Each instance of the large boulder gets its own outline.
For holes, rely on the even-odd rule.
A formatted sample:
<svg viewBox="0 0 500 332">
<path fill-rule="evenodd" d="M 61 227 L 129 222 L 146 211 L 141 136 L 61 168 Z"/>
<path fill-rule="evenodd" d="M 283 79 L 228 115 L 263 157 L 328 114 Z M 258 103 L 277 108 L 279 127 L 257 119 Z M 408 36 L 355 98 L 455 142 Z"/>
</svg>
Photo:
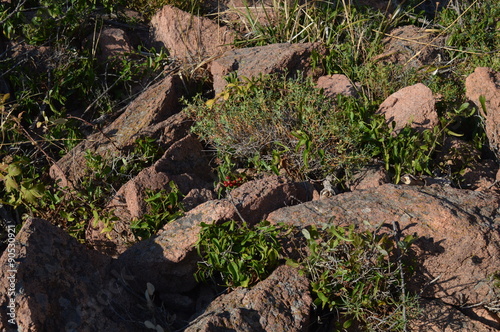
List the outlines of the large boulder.
<svg viewBox="0 0 500 332">
<path fill-rule="evenodd" d="M 394 132 L 398 132 L 407 125 L 417 130 L 422 131 L 426 129 L 431 129 L 439 123 L 439 120 L 435 105 L 435 99 L 431 90 L 422 83 L 419 83 L 414 85 L 406 87 L 390 95 L 380 106 L 377 113 L 384 115 L 388 124 L 395 122 Z"/>
<path fill-rule="evenodd" d="M 361 190 L 278 210 L 269 215 L 268 220 L 275 223 L 282 222 L 302 227 L 332 223 L 343 225 L 356 224 L 362 229 L 380 227 L 392 233 L 394 222 L 404 235 L 414 234 L 418 237 L 415 248 L 415 255 L 417 271 L 414 279 L 408 285 L 410 289 L 427 299 L 443 303 L 451 308 L 466 307 L 472 312 L 460 318 L 464 321 L 474 321 L 475 326 L 481 326 L 473 331 L 489 331 L 489 326 L 500 326 L 490 317 L 481 315 L 488 304 L 498 300 L 495 295 L 492 277 L 498 273 L 500 262 L 500 194 L 492 191 L 475 192 L 434 185 L 429 187 L 401 186 L 386 184 L 376 188 Z M 425 312 L 421 319 L 425 323 L 427 318 Z"/>
<path fill-rule="evenodd" d="M 323 47 L 319 44 L 315 43 L 300 43 L 296 44 L 282 43 L 255 47 L 231 50 L 224 53 L 221 57 L 214 60 L 211 64 L 210 70 L 213 77 L 213 84 L 215 92 L 218 93 L 222 91 L 227 83 L 224 78 L 229 74 L 235 72 L 240 78 L 245 77 L 250 78 L 259 76 L 261 74 L 286 73 L 292 75 L 299 71 L 305 72 L 312 75 L 310 57 L 313 51 L 321 52 L 325 52 Z"/>
<path fill-rule="evenodd" d="M 172 6 L 167 5 L 155 14 L 151 20 L 151 24 L 153 28 L 154 40 L 164 45 L 172 56 L 184 61 L 194 61 L 198 63 L 208 58 L 219 55 L 225 51 L 232 48 L 232 44 L 235 38 L 235 32 L 228 28 L 220 26 L 208 18 L 200 17 L 192 15 Z"/>
<path fill-rule="evenodd" d="M 139 306 L 142 302 L 128 293 L 119 272 L 110 269 L 111 258 L 88 249 L 59 228 L 42 219 L 32 219 L 25 222 L 15 239 L 11 252 L 5 251 L 1 257 L 0 284 L 0 331 L 16 331 L 34 332 L 55 331 L 145 331 L 144 320 L 154 318 L 146 316 Z M 14 319 L 17 325 L 10 324 L 9 319 Z M 15 259 L 13 263 L 8 258 Z M 10 311 L 11 302 L 13 307 Z"/>
<path fill-rule="evenodd" d="M 467 77 L 465 82 L 467 98 L 477 106 L 481 115 L 485 120 L 485 129 L 491 148 L 497 152 L 500 151 L 500 73 L 486 67 L 477 67 L 474 72 Z M 481 95 L 485 100 L 485 110 L 483 110 L 480 100 Z"/>
<path fill-rule="evenodd" d="M 288 266 L 280 266 L 266 279 L 250 289 L 246 288 L 239 288 L 226 295 L 222 295 L 213 301 L 205 310 L 185 331 L 190 332 L 203 332 L 228 330 L 245 332 L 266 331 L 270 332 L 279 331 L 297 332 L 302 331 L 309 331 L 309 324 L 312 301 L 309 289 L 309 282 L 307 278 L 300 274 L 298 270 Z"/>
</svg>

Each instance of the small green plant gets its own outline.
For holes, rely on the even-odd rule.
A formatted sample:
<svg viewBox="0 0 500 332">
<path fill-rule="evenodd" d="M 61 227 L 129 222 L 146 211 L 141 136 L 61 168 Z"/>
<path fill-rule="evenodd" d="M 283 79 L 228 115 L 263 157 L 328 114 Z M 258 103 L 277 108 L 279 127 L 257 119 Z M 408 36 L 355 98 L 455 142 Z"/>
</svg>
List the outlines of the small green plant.
<svg viewBox="0 0 500 332">
<path fill-rule="evenodd" d="M 312 228 L 302 230 L 307 240 L 310 255 L 302 261 L 302 271 L 310 277 L 312 290 L 316 297 L 314 302 L 316 306 L 328 309 L 336 313 L 337 329 L 341 330 L 353 326 L 357 326 L 358 330 L 379 331 L 402 331 L 406 329 L 406 324 L 412 315 L 416 313 L 416 300 L 405 290 L 405 284 L 409 269 L 404 263 L 404 257 L 409 250 L 414 239 L 411 235 L 397 241 L 386 234 L 382 234 L 377 231 L 356 231 L 354 225 L 345 227 L 328 224 L 322 229 Z"/>
<path fill-rule="evenodd" d="M 182 195 L 177 186 L 172 180 L 169 184 L 170 188 L 171 188 L 169 192 L 162 190 L 158 192 L 146 191 L 147 198 L 145 200 L 148 206 L 148 212 L 139 219 L 132 221 L 130 228 L 137 239 L 141 240 L 146 239 L 154 235 L 166 224 L 178 218 L 183 215 L 184 209 L 181 202 Z"/>
<path fill-rule="evenodd" d="M 330 173 L 340 172 L 366 162 L 370 157 L 369 147 L 363 145 L 362 137 L 363 133 L 360 124 L 367 113 L 363 106 L 352 99 L 340 97 L 337 101 L 329 98 L 316 89 L 311 80 L 289 79 L 274 75 L 233 83 L 214 100 L 209 101 L 207 106 L 200 98 L 187 107 L 187 112 L 197 121 L 192 130 L 217 149 L 221 160 L 225 162 L 225 167 L 231 164 L 236 166 L 256 168 L 263 171 L 285 172 L 293 178 L 323 177 Z"/>
<path fill-rule="evenodd" d="M 278 236 L 282 231 L 279 227 L 271 225 L 267 222 L 262 222 L 254 227 L 250 227 L 245 223 L 240 224 L 235 221 L 229 221 L 220 225 L 201 223 L 202 228 L 196 245 L 198 253 L 202 260 L 198 265 L 198 270 L 195 275 L 197 281 L 203 281 L 215 277 L 219 272 L 226 286 L 233 288 L 241 286 L 248 287 L 265 278 L 278 266 L 280 256 L 279 251 L 281 247 L 278 240 Z"/>
</svg>

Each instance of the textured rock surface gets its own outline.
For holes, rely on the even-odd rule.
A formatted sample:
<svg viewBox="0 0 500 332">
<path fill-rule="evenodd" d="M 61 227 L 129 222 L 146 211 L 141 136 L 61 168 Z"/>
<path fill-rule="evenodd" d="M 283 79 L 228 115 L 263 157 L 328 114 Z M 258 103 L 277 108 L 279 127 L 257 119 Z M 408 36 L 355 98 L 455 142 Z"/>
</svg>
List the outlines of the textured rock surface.
<svg viewBox="0 0 500 332">
<path fill-rule="evenodd" d="M 132 49 L 130 41 L 125 31 L 121 29 L 107 27 L 102 30 L 98 40 L 98 44 L 100 49 L 99 58 L 100 61 L 105 61 L 113 57 L 127 52 L 131 52 Z"/>
<path fill-rule="evenodd" d="M 78 181 L 84 175 L 86 171 L 85 167 L 86 163 L 85 155 L 87 150 L 104 157 L 107 159 L 111 159 L 119 154 L 121 150 L 133 144 L 136 138 L 144 136 L 143 131 L 150 132 L 150 126 L 155 125 L 181 110 L 178 101 L 180 94 L 180 82 L 178 78 L 174 77 L 168 77 L 145 91 L 130 104 L 121 116 L 117 118 L 114 122 L 104 129 L 90 136 L 63 157 L 54 165 L 50 168 L 50 176 L 57 181 L 62 186 L 72 185 Z"/>
<path fill-rule="evenodd" d="M 500 264 L 500 195 L 492 191 L 473 192 L 438 186 L 427 187 L 399 186 L 387 184 L 377 188 L 358 191 L 335 196 L 331 198 L 280 209 L 270 214 L 268 220 L 272 222 L 283 222 L 303 227 L 310 225 L 332 222 L 344 225 L 355 224 L 366 228 L 365 220 L 373 226 L 383 225 L 383 229 L 391 231 L 393 222 L 397 222 L 404 235 L 415 234 L 420 238 L 416 243 L 418 249 L 416 255 L 419 265 L 418 278 L 409 284 L 426 298 L 437 299 L 450 305 L 462 305 L 465 298 L 468 305 L 491 301 L 491 276 L 498 271 Z M 490 318 L 487 324 L 494 324 L 494 320 Z M 479 329 L 476 331 L 487 331 L 487 329 Z"/>
<path fill-rule="evenodd" d="M 387 172 L 384 167 L 381 166 L 367 167 L 353 174 L 353 177 L 348 184 L 350 191 L 358 190 L 362 189 L 375 188 L 387 183 L 390 183 L 390 178 Z"/>
<path fill-rule="evenodd" d="M 303 44 L 292 44 L 284 43 L 248 48 L 238 49 L 225 52 L 220 58 L 214 60 L 211 64 L 210 70 L 213 77 L 213 85 L 216 93 L 221 92 L 227 83 L 224 78 L 228 73 L 236 72 L 239 77 L 246 77 L 251 78 L 260 74 L 287 73 L 292 75 L 299 71 L 303 71 L 310 74 L 310 62 L 309 58 L 313 50 L 323 52 L 322 47 L 318 44 L 307 43 Z"/>
<path fill-rule="evenodd" d="M 291 182 L 282 177 L 274 176 L 270 176 L 259 180 L 250 181 L 231 191 L 230 199 L 235 205 L 238 210 L 249 224 L 254 224 L 259 222 L 266 218 L 267 214 L 281 207 L 293 205 L 312 200 L 314 188 L 310 183 L 304 182 Z"/>
<path fill-rule="evenodd" d="M 406 87 L 390 95 L 379 107 L 378 112 L 384 115 L 388 123 L 395 121 L 396 125 L 393 131 L 398 132 L 407 125 L 418 130 L 431 129 L 439 123 L 438 115 L 436 111 L 435 102 L 432 92 L 429 88 L 419 82 L 418 84 Z"/>
<path fill-rule="evenodd" d="M 486 133 L 492 148 L 498 152 L 500 149 L 500 73 L 486 67 L 478 67 L 472 74 L 467 77 L 465 82 L 467 98 L 477 106 L 481 114 L 486 120 Z M 480 96 L 484 96 L 485 99 L 486 115 L 482 108 L 479 100 Z"/>
<path fill-rule="evenodd" d="M 309 283 L 306 277 L 299 275 L 297 270 L 288 266 L 280 266 L 265 280 L 259 283 L 251 289 L 239 288 L 228 294 L 220 296 L 209 305 L 201 316 L 191 323 L 185 332 L 204 331 L 243 331 L 247 332 L 266 331 L 272 332 L 277 331 L 308 331 L 310 312 L 312 301 L 309 290 Z"/>
<path fill-rule="evenodd" d="M 235 33 L 226 27 L 221 27 L 208 18 L 194 16 L 174 7 L 167 5 L 154 15 L 151 21 L 154 33 L 154 39 L 164 45 L 172 56 L 183 60 L 200 62 L 204 59 L 212 57 L 222 53 L 227 50 L 232 48 L 231 44 L 234 43 Z"/>
<path fill-rule="evenodd" d="M 317 83 L 317 88 L 324 90 L 325 95 L 335 99 L 337 95 L 340 94 L 351 97 L 358 97 L 357 87 L 351 82 L 347 76 L 339 74 L 333 74 L 335 75 L 322 76 L 318 78 Z"/>
<path fill-rule="evenodd" d="M 0 331 L 7 331 L 90 331 L 124 331 L 131 330 L 144 331 L 141 314 L 138 306 L 141 302 L 131 298 L 109 268 L 110 258 L 89 250 L 60 229 L 41 219 L 33 219 L 26 222 L 16 238 L 15 247 L 15 257 L 17 264 L 15 276 L 17 280 L 15 287 L 16 318 L 18 327 L 8 324 L 6 315 L 9 298 L 7 290 L 9 286 L 7 265 L 8 253 L 4 252 L 0 260 L 0 312 Z M 130 320 L 123 320 L 127 314 Z"/>
</svg>

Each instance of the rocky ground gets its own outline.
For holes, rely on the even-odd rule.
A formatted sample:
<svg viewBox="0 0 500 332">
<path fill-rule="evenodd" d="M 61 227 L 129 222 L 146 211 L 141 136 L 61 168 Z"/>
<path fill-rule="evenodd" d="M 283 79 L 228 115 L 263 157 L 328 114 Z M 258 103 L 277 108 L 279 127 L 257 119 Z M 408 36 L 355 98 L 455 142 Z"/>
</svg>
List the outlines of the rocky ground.
<svg viewBox="0 0 500 332">
<path fill-rule="evenodd" d="M 139 137 L 155 137 L 165 152 L 162 157 L 125 184 L 108 205 L 119 219 L 111 233 L 102 233 L 102 224 L 88 226 L 86 233 L 90 248 L 81 244 L 59 228 L 42 219 L 28 219 L 15 238 L 15 309 L 17 328 L 9 324 L 10 270 L 3 268 L 0 274 L 0 331 L 149 331 L 159 324 L 165 330 L 182 331 L 317 331 L 308 279 L 291 266 L 281 265 L 268 278 L 251 288 L 238 288 L 231 292 L 223 292 L 209 285 L 197 283 L 193 277 L 199 258 L 195 249 L 201 224 L 243 219 L 251 225 L 263 220 L 292 225 L 299 229 L 331 222 L 341 225 L 357 224 L 361 229 L 398 227 L 403 235 L 417 235 L 413 256 L 418 262 L 417 272 L 408 283 L 410 290 L 420 295 L 421 316 L 409 324 L 410 331 L 496 331 L 500 329 L 500 297 L 492 278 L 500 272 L 500 196 L 496 160 L 482 160 L 468 166 L 461 189 L 448 182 L 433 178 L 408 179 L 399 185 L 390 184 L 384 167 L 368 168 L 357 174 L 350 184 L 350 192 L 325 194 L 322 187 L 306 182 L 295 182 L 284 176 L 270 175 L 250 180 L 232 191 L 228 198 L 218 199 L 213 187 L 214 175 L 202 143 L 190 131 L 192 120 L 183 112 L 179 99 L 183 96 L 182 81 L 172 74 L 141 93 L 116 120 L 102 130 L 91 135 L 53 165 L 49 175 L 69 187 L 83 176 L 81 165 L 87 150 L 109 158 Z M 150 20 L 153 41 L 164 45 L 177 58 L 202 60 L 208 62 L 215 92 L 222 91 L 226 82 L 223 77 L 235 70 L 243 76 L 252 77 L 260 74 L 302 71 L 314 76 L 309 59 L 312 51 L 325 52 L 319 44 L 278 44 L 232 50 L 233 32 L 228 28 L 222 28 L 209 19 L 195 17 L 168 5 Z M 396 123 L 396 132 L 409 123 L 416 129 L 432 128 L 438 124 L 437 97 L 422 83 L 398 90 L 380 105 L 378 112 Z M 164 226 L 158 235 L 137 243 L 129 228 L 131 219 L 145 214 L 145 189 L 168 189 L 172 179 L 185 196 L 183 202 L 188 211 L 184 216 Z M 465 79 L 467 98 L 481 110 L 480 95 L 486 99 L 486 132 L 493 149 L 500 149 L 500 73 L 482 66 Z M 381 61 L 428 63 L 437 50 L 430 46 L 387 38 L 385 53 L 380 55 Z M 338 93 L 356 97 L 358 86 L 342 75 L 315 77 L 317 85 L 334 99 Z M 131 48 L 124 30 L 114 27 L 105 31 L 107 38 L 101 38 L 103 57 Z M 431 40 L 429 33 L 413 25 L 399 28 L 395 34 Z M 144 296 L 148 283 L 155 285 L 154 302 Z M 462 141 L 449 139 L 450 149 L 467 149 Z M 8 266 L 10 256 L 6 250 L 0 258 L 0 266 Z"/>
</svg>

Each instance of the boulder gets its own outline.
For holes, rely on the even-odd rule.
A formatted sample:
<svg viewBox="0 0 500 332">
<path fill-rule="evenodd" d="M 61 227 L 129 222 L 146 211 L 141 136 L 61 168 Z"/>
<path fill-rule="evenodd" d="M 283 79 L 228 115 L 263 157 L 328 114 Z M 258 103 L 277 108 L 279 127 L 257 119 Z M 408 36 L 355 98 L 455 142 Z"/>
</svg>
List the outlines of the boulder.
<svg viewBox="0 0 500 332">
<path fill-rule="evenodd" d="M 121 154 L 123 150 L 134 144 L 135 140 L 151 130 L 150 126 L 158 123 L 166 119 L 180 110 L 180 106 L 178 100 L 180 96 L 180 82 L 178 77 L 169 76 L 146 90 L 130 104 L 124 112 L 112 123 L 104 129 L 91 135 L 69 152 L 50 168 L 50 176 L 63 187 L 76 185 L 87 172 L 85 156 L 88 150 L 109 160 Z"/>
<path fill-rule="evenodd" d="M 309 331 L 309 324 L 312 301 L 309 289 L 309 282 L 307 278 L 299 274 L 298 270 L 288 266 L 280 266 L 266 279 L 250 289 L 246 288 L 238 288 L 227 295 L 221 295 L 210 304 L 201 315 L 190 324 L 184 331 L 189 332 L 202 332 L 227 330 L 252 332 L 259 331 L 288 331 L 292 332 Z"/>
<path fill-rule="evenodd" d="M 141 301 L 128 293 L 119 273 L 110 269 L 111 258 L 89 250 L 61 229 L 42 219 L 30 219 L 25 223 L 13 242 L 13 254 L 15 261 L 9 268 L 9 254 L 6 250 L 0 258 L 0 278 L 0 331 L 16 331 L 39 332 L 46 331 L 146 331 L 142 321 L 155 317 L 149 317 L 140 309 Z M 9 323 L 10 316 L 6 315 L 7 312 L 14 312 L 17 326 Z M 15 306 L 12 311 L 7 307 L 12 300 Z"/>
<path fill-rule="evenodd" d="M 477 106 L 481 115 L 485 120 L 485 129 L 491 147 L 497 154 L 500 149 L 500 73 L 486 67 L 477 67 L 475 71 L 466 78 L 465 87 L 466 85 L 466 95 L 469 100 Z M 486 110 L 483 110 L 480 101 L 480 96 L 484 96 Z"/>
<path fill-rule="evenodd" d="M 307 74 L 312 74 L 311 65 L 309 58 L 313 51 L 325 52 L 321 45 L 316 43 L 300 43 L 296 44 L 282 43 L 255 47 L 231 50 L 226 52 L 219 58 L 214 60 L 210 66 L 210 70 L 213 77 L 213 86 L 216 93 L 222 92 L 227 83 L 224 77 L 233 72 L 237 73 L 238 77 L 245 77 L 250 78 L 258 76 L 261 74 L 286 73 L 290 75 L 295 75 L 299 70 Z"/>
<path fill-rule="evenodd" d="M 166 5 L 159 11 L 155 14 L 151 20 L 151 25 L 153 29 L 154 40 L 164 45 L 172 56 L 181 60 L 199 63 L 205 59 L 213 57 L 221 54 L 225 51 L 231 49 L 235 38 L 235 32 L 228 28 L 220 26 L 208 18 L 194 16 L 170 5 Z"/>
<path fill-rule="evenodd" d="M 420 83 L 406 87 L 390 95 L 380 106 L 377 113 L 384 115 L 390 125 L 394 120 L 395 124 L 394 132 L 396 133 L 408 125 L 417 130 L 422 131 L 426 129 L 431 129 L 439 123 L 439 120 L 435 105 L 435 99 L 431 90 L 422 83 Z"/>
<path fill-rule="evenodd" d="M 358 87 L 350 81 L 348 77 L 344 75 L 340 74 L 336 74 L 332 75 L 322 76 L 318 78 L 316 87 L 319 89 L 323 89 L 325 95 L 335 99 L 338 94 L 350 97 L 357 97 L 358 95 L 357 91 Z"/>
<path fill-rule="evenodd" d="M 391 233 L 395 222 L 403 236 L 413 234 L 418 238 L 414 246 L 417 271 L 414 278 L 408 283 L 409 289 L 419 294 L 424 298 L 442 302 L 452 307 L 470 307 L 475 312 L 467 317 L 480 327 L 474 331 L 488 331 L 488 325 L 499 325 L 491 318 L 475 319 L 476 311 L 499 299 L 494 296 L 492 276 L 496 274 L 500 265 L 500 194 L 492 191 L 466 191 L 438 185 L 420 187 L 385 184 L 377 188 L 361 190 L 299 205 L 280 209 L 270 214 L 267 219 L 273 223 L 283 222 L 301 227 L 331 223 L 344 225 L 357 224 L 361 229 L 381 227 Z M 426 320 L 425 311 L 421 319 Z"/>
</svg>

